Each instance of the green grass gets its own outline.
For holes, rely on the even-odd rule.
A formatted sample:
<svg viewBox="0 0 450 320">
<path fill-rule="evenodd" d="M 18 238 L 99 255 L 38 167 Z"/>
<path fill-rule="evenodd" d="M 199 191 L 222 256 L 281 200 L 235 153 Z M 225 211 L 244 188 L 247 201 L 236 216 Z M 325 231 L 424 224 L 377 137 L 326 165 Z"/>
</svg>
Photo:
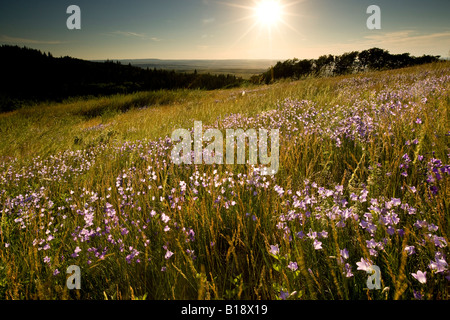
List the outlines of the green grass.
<svg viewBox="0 0 450 320">
<path fill-rule="evenodd" d="M 281 82 L 268 86 L 212 91 L 162 91 L 73 100 L 58 104 L 41 104 L 0 115 L 0 208 L 1 218 L 0 251 L 0 299 L 221 299 L 280 299 L 285 291 L 292 299 L 413 299 L 415 290 L 426 299 L 449 299 L 448 283 L 444 275 L 428 268 L 437 251 L 448 256 L 448 246 L 437 247 L 430 235 L 449 241 L 449 179 L 446 173 L 435 184 L 426 182 L 430 169 L 427 165 L 433 157 L 448 165 L 450 81 L 437 85 L 441 90 L 420 91 L 436 85 L 435 80 L 449 75 L 449 63 L 441 63 L 399 70 L 292 82 Z M 176 166 L 170 161 L 170 146 L 158 138 L 169 137 L 175 128 L 191 128 L 195 120 L 224 129 L 223 123 L 236 113 L 251 118 L 250 125 L 270 127 L 271 121 L 283 120 L 279 171 L 275 176 L 263 178 L 253 174 L 251 166 Z M 341 146 L 337 146 L 333 134 L 349 116 L 349 112 L 380 119 L 365 139 L 342 137 Z M 391 210 L 401 219 L 391 236 L 389 226 L 379 222 L 379 213 L 370 208 L 372 198 L 383 205 L 394 197 L 417 211 L 414 216 L 397 206 Z M 356 268 L 361 258 L 370 259 L 382 270 L 382 290 L 366 290 L 367 273 Z M 82 272 L 82 290 L 69 291 L 65 286 L 66 269 L 71 264 L 80 265 Z M 343 228 L 327 213 L 351 208 L 360 220 L 347 219 Z M 380 105 L 400 101 L 405 111 L 380 116 Z M 377 229 L 372 236 L 359 225 L 365 213 L 371 213 Z M 317 232 L 327 231 L 327 237 L 320 238 L 322 249 L 316 251 L 307 235 L 311 230 Z M 348 249 L 353 276 L 346 278 L 340 256 L 343 248 Z M 330 191 L 340 184 L 344 191 L 336 198 L 322 196 L 313 182 Z M 376 257 L 371 255 L 366 243 L 373 238 L 376 242 L 387 241 Z M 438 227 L 437 231 L 413 227 L 418 219 Z M 427 283 L 423 285 L 411 276 L 419 270 L 427 272 Z M 405 153 L 411 158 L 407 177 L 401 176 Z M 294 205 L 296 199 L 305 201 L 313 195 L 318 203 L 308 203 L 305 208 Z M 351 200 L 353 194 L 360 195 L 364 189 L 369 193 L 367 202 Z M 310 101 L 290 109 L 284 99 Z M 398 94 L 383 102 L 377 99 L 382 91 Z M 404 248 L 413 245 L 418 253 L 408 256 Z M 87 242 L 82 240 L 81 230 L 93 233 Z M 301 218 L 285 220 L 291 211 L 301 214 Z M 135 248 L 140 253 L 128 264 L 127 259 Z M 272 245 L 279 245 L 279 254 L 269 253 Z M 77 246 L 82 250 L 78 257 L 70 257 Z M 276 184 L 285 190 L 281 197 L 275 189 Z M 116 214 L 108 217 L 108 203 Z M 175 254 L 168 259 L 164 259 L 168 249 Z M 298 270 L 291 270 L 288 264 L 296 262 Z M 434 185 L 440 188 L 436 195 L 430 191 Z M 279 110 L 265 118 L 262 113 Z M 189 229 L 195 233 L 195 238 L 190 240 Z M 92 214 L 92 226 L 85 218 Z M 345 208 L 338 200 L 349 201 Z M 417 138 L 417 144 L 405 143 Z M 194 250 L 195 260 L 187 250 Z M 183 192 L 181 181 L 188 185 Z M 307 115 L 309 125 L 301 119 Z M 163 213 L 170 221 L 162 221 Z M 303 240 L 296 236 L 303 231 Z M 414 123 L 420 117 L 423 124 Z"/>
</svg>

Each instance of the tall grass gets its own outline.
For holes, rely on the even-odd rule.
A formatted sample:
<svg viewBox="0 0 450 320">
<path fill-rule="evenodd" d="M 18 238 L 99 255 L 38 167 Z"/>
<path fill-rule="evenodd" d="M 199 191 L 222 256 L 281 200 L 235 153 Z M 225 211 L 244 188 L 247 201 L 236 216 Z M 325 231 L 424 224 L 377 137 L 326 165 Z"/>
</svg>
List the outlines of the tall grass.
<svg viewBox="0 0 450 320">
<path fill-rule="evenodd" d="M 0 299 L 420 299 L 448 299 L 448 246 L 449 226 L 448 116 L 450 76 L 448 63 L 399 70 L 360 75 L 279 83 L 271 86 L 215 91 L 167 91 L 71 101 L 60 104 L 29 107 L 0 117 L 1 138 L 0 191 L 1 230 L 0 239 Z M 279 128 L 281 132 L 280 170 L 274 177 L 263 177 L 249 165 L 174 165 L 170 158 L 172 143 L 169 138 L 174 128 L 192 128 L 194 120 L 218 128 Z M 367 272 L 357 269 L 362 259 L 381 268 L 382 290 L 367 290 Z M 67 290 L 65 268 L 73 264 L 81 266 L 81 290 Z M 413 275 L 427 270 L 426 283 L 419 282 Z"/>
</svg>

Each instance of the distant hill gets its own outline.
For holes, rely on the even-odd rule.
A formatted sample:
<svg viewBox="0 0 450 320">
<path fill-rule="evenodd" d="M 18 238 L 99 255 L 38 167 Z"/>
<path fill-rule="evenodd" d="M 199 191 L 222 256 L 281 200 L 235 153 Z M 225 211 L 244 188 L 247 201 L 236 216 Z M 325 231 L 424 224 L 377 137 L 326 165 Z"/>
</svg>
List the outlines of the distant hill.
<svg viewBox="0 0 450 320">
<path fill-rule="evenodd" d="M 230 74 L 241 75 L 249 79 L 253 75 L 260 74 L 264 72 L 273 65 L 274 60 L 264 59 L 239 59 L 217 60 L 204 60 L 199 59 L 191 60 L 172 60 L 150 59 L 127 59 L 125 60 L 119 60 L 119 62 L 125 65 L 132 64 L 130 65 L 142 68 L 172 70 L 179 72 L 187 72 L 191 73 L 195 71 L 199 73 L 224 74 Z M 96 62 L 104 62 L 104 60 L 93 60 Z"/>
<path fill-rule="evenodd" d="M 193 88 L 210 90 L 237 86 L 241 84 L 243 80 L 233 75 L 218 75 L 191 73 L 178 73 L 168 70 L 146 69 L 111 61 L 99 62 L 87 61 L 66 56 L 58 58 L 53 57 L 51 53 L 44 53 L 38 50 L 25 47 L 11 46 L 5 45 L 0 47 L 0 60 L 3 65 L 0 81 L 0 112 L 14 110 L 22 104 L 32 101 L 59 101 L 69 97 L 93 95 L 95 96 L 112 94 L 165 89 Z"/>
</svg>

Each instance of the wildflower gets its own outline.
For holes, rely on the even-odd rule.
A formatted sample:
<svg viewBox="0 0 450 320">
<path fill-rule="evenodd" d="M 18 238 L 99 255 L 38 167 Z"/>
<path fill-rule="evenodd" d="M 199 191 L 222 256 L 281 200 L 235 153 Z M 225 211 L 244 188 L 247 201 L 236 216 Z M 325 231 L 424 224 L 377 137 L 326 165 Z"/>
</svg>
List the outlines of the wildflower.
<svg viewBox="0 0 450 320">
<path fill-rule="evenodd" d="M 312 229 L 311 228 L 307 235 L 310 239 L 316 239 L 317 235 L 317 232 L 314 231 L 313 233 Z"/>
<path fill-rule="evenodd" d="M 284 300 L 288 299 L 288 298 L 297 294 L 297 292 L 295 291 L 291 293 L 288 293 L 290 292 L 283 290 L 285 289 L 281 289 L 279 297 L 279 299 Z"/>
<path fill-rule="evenodd" d="M 422 300 L 423 296 L 422 295 L 419 291 L 414 290 L 413 294 L 415 299 L 418 300 Z"/>
<path fill-rule="evenodd" d="M 365 189 L 364 188 L 361 192 L 361 195 L 359 197 L 359 201 L 362 203 L 367 201 L 367 199 L 368 191 Z"/>
<path fill-rule="evenodd" d="M 353 275 L 350 264 L 348 263 L 346 263 L 344 267 L 345 275 L 348 278 L 352 277 Z"/>
<path fill-rule="evenodd" d="M 78 257 L 78 253 L 82 251 L 77 245 L 76 249 L 75 249 L 73 254 L 71 255 L 73 258 Z"/>
<path fill-rule="evenodd" d="M 328 233 L 327 231 L 323 231 L 318 233 L 318 238 L 328 238 Z"/>
<path fill-rule="evenodd" d="M 349 253 L 347 249 L 345 248 L 342 250 L 340 250 L 341 257 L 346 260 L 347 259 L 349 258 Z"/>
<path fill-rule="evenodd" d="M 270 250 L 269 251 L 272 255 L 277 256 L 279 252 L 279 249 L 278 244 L 274 246 L 275 245 L 272 245 L 270 246 Z"/>
<path fill-rule="evenodd" d="M 51 260 L 47 255 L 44 259 L 44 263 L 50 263 Z"/>
<path fill-rule="evenodd" d="M 406 251 L 408 255 L 412 255 L 412 254 L 416 253 L 415 250 L 415 246 L 406 246 L 404 250 Z"/>
<path fill-rule="evenodd" d="M 298 270 L 298 266 L 297 262 L 290 262 L 288 266 L 288 268 L 293 271 L 294 271 Z"/>
<path fill-rule="evenodd" d="M 303 231 L 299 231 L 296 235 L 298 238 L 303 239 L 304 237 L 305 236 Z"/>
<path fill-rule="evenodd" d="M 161 219 L 164 223 L 168 223 L 169 220 L 170 222 L 170 217 L 166 215 L 163 213 L 162 212 Z"/>
<path fill-rule="evenodd" d="M 319 250 L 323 249 L 322 246 L 322 242 L 321 242 L 316 239 L 314 239 L 314 243 L 313 245 L 315 250 Z"/>
<path fill-rule="evenodd" d="M 397 198 L 392 198 L 392 204 L 394 207 L 397 206 L 401 205 L 401 200 Z"/>
<path fill-rule="evenodd" d="M 274 187 L 274 189 L 278 194 L 280 197 L 284 194 L 284 189 L 281 187 L 277 185 Z"/>
<path fill-rule="evenodd" d="M 412 276 L 420 282 L 420 283 L 425 284 L 426 282 L 426 272 L 427 271 L 423 272 L 419 270 L 419 271 L 416 272 L 418 273 L 412 273 Z"/>
<path fill-rule="evenodd" d="M 170 258 L 174 253 L 169 250 L 167 250 L 165 255 L 165 259 L 167 260 L 170 259 Z"/>
<path fill-rule="evenodd" d="M 58 269 L 55 269 L 53 273 L 53 276 L 55 276 L 61 273 L 60 272 Z"/>
<path fill-rule="evenodd" d="M 372 263 L 370 261 L 363 258 L 361 258 L 361 261 L 356 263 L 357 267 L 358 266 L 357 270 L 363 270 L 361 271 L 371 272 L 372 270 Z"/>
<path fill-rule="evenodd" d="M 282 300 L 286 300 L 289 296 L 290 295 L 288 291 L 281 290 L 280 293 L 279 298 Z"/>
<path fill-rule="evenodd" d="M 442 237 L 440 237 L 433 235 L 432 239 L 436 247 L 443 248 L 447 246 L 447 244 L 446 240 Z"/>
<path fill-rule="evenodd" d="M 394 228 L 391 226 L 389 226 L 386 231 L 388 231 L 386 232 L 390 235 L 393 235 L 395 232 L 395 228 Z"/>
<path fill-rule="evenodd" d="M 436 273 L 440 273 L 446 271 L 447 269 L 448 264 L 447 263 L 440 253 L 436 253 L 435 256 L 435 261 L 431 261 L 428 267 L 432 270 L 438 272 Z"/>
<path fill-rule="evenodd" d="M 366 240 L 366 244 L 367 248 L 375 248 L 377 246 L 377 242 L 375 242 L 375 241 L 373 238 L 369 241 L 370 240 Z"/>
</svg>

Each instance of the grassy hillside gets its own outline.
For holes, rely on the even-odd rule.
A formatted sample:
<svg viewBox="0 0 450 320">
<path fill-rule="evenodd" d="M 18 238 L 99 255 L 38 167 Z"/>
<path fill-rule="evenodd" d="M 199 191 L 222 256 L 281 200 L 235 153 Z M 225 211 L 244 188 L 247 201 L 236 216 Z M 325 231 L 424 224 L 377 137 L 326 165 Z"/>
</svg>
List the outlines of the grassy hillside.
<svg viewBox="0 0 450 320">
<path fill-rule="evenodd" d="M 0 204 L 1 222 L 0 245 L 0 299 L 266 299 L 449 299 L 449 251 L 450 147 L 449 143 L 450 63 L 439 63 L 411 68 L 358 75 L 277 83 L 273 85 L 206 92 L 190 90 L 148 92 L 32 106 L 0 115 Z M 192 128 L 195 120 L 224 132 L 228 128 L 280 128 L 280 171 L 273 177 L 264 177 L 251 165 L 174 165 L 169 157 L 173 146 L 170 137 L 175 128 Z M 82 273 L 82 290 L 68 290 L 66 286 L 66 268 L 78 264 Z M 381 275 L 381 290 L 367 290 L 367 268 L 371 265 L 379 266 Z"/>
</svg>

